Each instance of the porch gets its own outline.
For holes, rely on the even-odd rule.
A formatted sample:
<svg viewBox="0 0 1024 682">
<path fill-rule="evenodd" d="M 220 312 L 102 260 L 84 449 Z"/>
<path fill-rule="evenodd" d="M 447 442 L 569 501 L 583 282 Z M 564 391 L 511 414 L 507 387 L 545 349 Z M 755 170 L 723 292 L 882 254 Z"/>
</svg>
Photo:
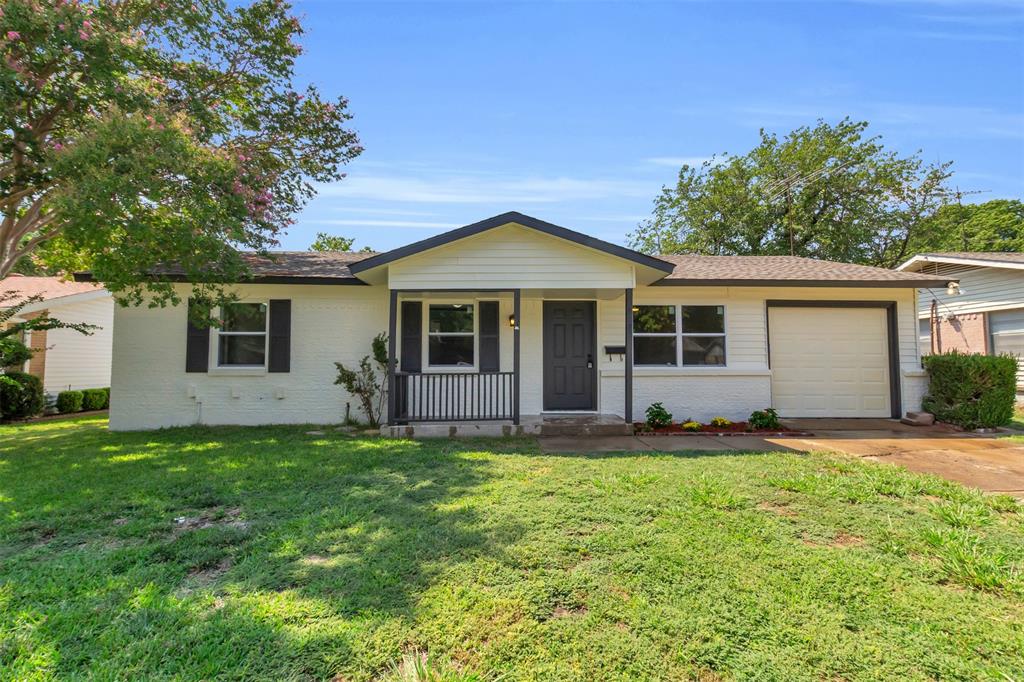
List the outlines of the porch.
<svg viewBox="0 0 1024 682">
<path fill-rule="evenodd" d="M 384 433 L 397 436 L 506 435 L 619 435 L 633 432 L 632 365 L 633 289 L 465 289 L 390 289 L 388 312 L 388 396 Z"/>
</svg>

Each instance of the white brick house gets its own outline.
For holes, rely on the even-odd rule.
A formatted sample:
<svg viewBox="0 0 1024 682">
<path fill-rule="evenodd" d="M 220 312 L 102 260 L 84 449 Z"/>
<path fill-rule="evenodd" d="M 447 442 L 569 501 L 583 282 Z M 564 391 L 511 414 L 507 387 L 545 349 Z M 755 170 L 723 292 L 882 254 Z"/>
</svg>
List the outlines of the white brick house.
<svg viewBox="0 0 1024 682">
<path fill-rule="evenodd" d="M 335 384 L 334 361 L 357 364 L 378 332 L 389 332 L 394 368 L 388 414 L 390 424 L 467 420 L 512 425 L 541 414 L 595 414 L 628 422 L 641 417 L 646 406 L 659 400 L 677 417 L 746 419 L 752 411 L 774 405 L 783 416 L 895 417 L 919 407 L 924 387 L 917 337 L 917 288 L 942 285 L 932 276 L 790 257 L 649 256 L 517 213 L 508 213 L 385 253 L 280 253 L 270 259 L 252 257 L 253 280 L 235 286 L 240 299 L 223 330 L 190 327 L 186 306 L 117 308 L 114 329 L 111 429 L 137 429 L 193 424 L 333 423 L 359 404 Z"/>
</svg>

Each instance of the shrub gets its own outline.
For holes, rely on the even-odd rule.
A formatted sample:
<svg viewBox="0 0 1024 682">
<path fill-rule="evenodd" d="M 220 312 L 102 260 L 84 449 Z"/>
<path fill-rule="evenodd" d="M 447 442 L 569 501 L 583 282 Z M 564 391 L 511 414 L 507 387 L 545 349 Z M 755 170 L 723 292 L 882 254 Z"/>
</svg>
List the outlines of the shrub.
<svg viewBox="0 0 1024 682">
<path fill-rule="evenodd" d="M 647 426 L 653 428 L 666 427 L 672 424 L 672 414 L 666 410 L 661 402 L 655 402 L 646 409 L 645 413 Z"/>
<path fill-rule="evenodd" d="M 107 403 L 107 394 L 105 390 L 101 388 L 96 388 L 92 389 L 86 389 L 82 391 L 83 395 L 83 409 L 88 410 L 100 410 L 105 408 Z"/>
<path fill-rule="evenodd" d="M 759 410 L 752 413 L 748 420 L 749 427 L 754 430 L 769 430 L 781 428 L 777 413 L 773 408 L 767 408 L 764 410 Z"/>
<path fill-rule="evenodd" d="M 379 427 L 387 391 L 388 351 L 388 336 L 384 333 L 380 333 L 371 341 L 372 362 L 369 354 L 360 360 L 358 370 L 350 368 L 339 362 L 335 362 L 338 374 L 334 384 L 343 386 L 348 393 L 359 400 L 370 427 Z"/>
<path fill-rule="evenodd" d="M 711 419 L 711 425 L 718 427 L 727 427 L 732 425 L 732 421 L 726 418 L 717 416 Z"/>
<path fill-rule="evenodd" d="M 991 428 L 1008 424 L 1013 417 L 1016 393 L 1017 360 L 1011 355 L 992 356 L 964 354 L 955 351 L 947 353 L 925 356 L 924 365 L 930 380 L 929 390 L 922 402 L 924 409 L 934 414 L 939 421 L 955 424 L 966 429 Z"/>
<path fill-rule="evenodd" d="M 72 390 L 60 392 L 57 397 L 56 406 L 59 412 L 66 414 L 81 411 L 83 407 L 84 399 L 84 395 L 82 391 Z"/>
<path fill-rule="evenodd" d="M 701 431 L 702 426 L 699 422 L 688 420 L 682 424 L 682 429 L 686 431 Z"/>
<path fill-rule="evenodd" d="M 12 371 L 0 376 L 0 417 L 7 419 L 21 419 L 34 416 L 42 411 L 45 405 L 45 398 L 41 380 L 36 376 L 22 372 Z"/>
</svg>

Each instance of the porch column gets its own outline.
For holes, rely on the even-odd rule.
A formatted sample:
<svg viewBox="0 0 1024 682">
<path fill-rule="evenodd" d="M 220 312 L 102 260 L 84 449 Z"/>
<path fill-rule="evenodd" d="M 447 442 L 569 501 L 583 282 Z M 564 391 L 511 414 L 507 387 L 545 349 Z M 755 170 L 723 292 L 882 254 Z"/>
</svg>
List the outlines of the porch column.
<svg viewBox="0 0 1024 682">
<path fill-rule="evenodd" d="M 625 383 L 625 391 L 624 410 L 626 423 L 633 423 L 633 417 L 633 296 L 634 290 L 628 287 L 625 291 L 625 365 L 624 371 Z"/>
<path fill-rule="evenodd" d="M 520 357 L 521 345 L 520 337 L 521 317 L 521 290 L 517 288 L 513 290 L 513 314 L 515 323 L 513 332 L 514 336 L 513 355 L 513 425 L 520 425 L 520 375 L 521 361 Z"/>
<path fill-rule="evenodd" d="M 396 338 L 397 324 L 398 290 L 390 289 L 388 337 L 387 391 L 387 425 L 395 425 L 395 388 L 396 352 L 397 342 Z"/>
</svg>

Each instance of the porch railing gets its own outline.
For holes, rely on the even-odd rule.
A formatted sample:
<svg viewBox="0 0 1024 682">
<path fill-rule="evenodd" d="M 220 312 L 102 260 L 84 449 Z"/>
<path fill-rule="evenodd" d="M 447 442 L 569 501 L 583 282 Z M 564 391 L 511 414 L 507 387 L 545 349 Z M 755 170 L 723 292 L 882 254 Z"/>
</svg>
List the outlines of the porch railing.
<svg viewBox="0 0 1024 682">
<path fill-rule="evenodd" d="M 511 420 L 514 415 L 513 396 L 514 388 L 514 372 L 479 373 L 459 372 L 437 373 L 416 373 L 396 372 L 394 377 L 395 401 L 395 417 L 397 422 L 429 422 Z"/>
</svg>

